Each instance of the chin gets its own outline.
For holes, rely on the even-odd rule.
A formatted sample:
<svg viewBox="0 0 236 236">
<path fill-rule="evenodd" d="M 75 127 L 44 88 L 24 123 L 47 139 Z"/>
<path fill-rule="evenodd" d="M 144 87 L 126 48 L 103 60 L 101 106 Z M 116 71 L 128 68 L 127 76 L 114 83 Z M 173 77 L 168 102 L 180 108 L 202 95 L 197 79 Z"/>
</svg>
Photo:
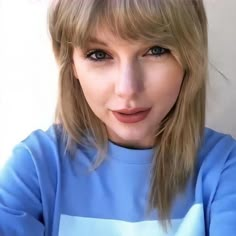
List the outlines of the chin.
<svg viewBox="0 0 236 236">
<path fill-rule="evenodd" d="M 141 147 L 152 146 L 152 143 L 147 143 L 148 140 L 146 139 L 150 139 L 150 133 L 152 132 L 142 132 L 142 131 L 137 129 L 137 128 L 129 130 L 127 129 L 129 128 L 124 128 L 124 130 L 120 130 L 119 128 L 119 132 L 115 132 L 115 130 L 111 130 L 113 131 L 109 133 L 109 138 L 116 143 L 121 145 L 124 146 L 130 146 L 135 147 L 133 146 Z M 121 132 L 122 131 L 124 132 Z"/>
</svg>

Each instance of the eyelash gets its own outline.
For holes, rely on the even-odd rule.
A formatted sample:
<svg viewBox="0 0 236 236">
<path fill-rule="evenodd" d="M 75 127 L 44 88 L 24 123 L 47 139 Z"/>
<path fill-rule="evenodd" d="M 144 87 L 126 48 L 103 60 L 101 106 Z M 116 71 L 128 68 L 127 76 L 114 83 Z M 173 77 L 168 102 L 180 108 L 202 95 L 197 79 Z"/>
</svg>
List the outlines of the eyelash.
<svg viewBox="0 0 236 236">
<path fill-rule="evenodd" d="M 90 51 L 86 54 L 86 58 L 95 62 L 101 62 L 108 59 L 112 59 L 111 58 L 104 50 L 99 49 L 95 49 Z M 170 53 L 170 50 L 159 46 L 153 46 L 155 47 L 151 47 L 145 55 L 153 56 L 156 57 L 160 57 L 164 55 L 165 54 Z M 161 49 L 161 52 L 158 53 L 160 54 L 155 55 L 157 54 L 146 54 L 150 51 L 154 49 L 155 49 L 158 48 L 159 50 L 160 52 Z M 100 59 L 92 57 L 94 55 L 96 55 L 96 53 L 101 53 L 107 58 L 100 58 Z"/>
</svg>

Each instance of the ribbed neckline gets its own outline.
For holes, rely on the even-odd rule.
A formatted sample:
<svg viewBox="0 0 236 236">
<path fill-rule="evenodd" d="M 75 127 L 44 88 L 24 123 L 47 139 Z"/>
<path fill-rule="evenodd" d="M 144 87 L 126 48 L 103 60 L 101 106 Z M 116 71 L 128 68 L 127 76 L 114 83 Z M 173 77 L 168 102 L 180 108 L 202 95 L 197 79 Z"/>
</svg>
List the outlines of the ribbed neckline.
<svg viewBox="0 0 236 236">
<path fill-rule="evenodd" d="M 109 140 L 108 143 L 108 152 L 109 158 L 118 160 L 125 163 L 132 164 L 151 164 L 153 159 L 154 152 L 154 148 L 144 149 L 133 149 L 125 147 L 120 146 L 114 143 Z"/>
</svg>

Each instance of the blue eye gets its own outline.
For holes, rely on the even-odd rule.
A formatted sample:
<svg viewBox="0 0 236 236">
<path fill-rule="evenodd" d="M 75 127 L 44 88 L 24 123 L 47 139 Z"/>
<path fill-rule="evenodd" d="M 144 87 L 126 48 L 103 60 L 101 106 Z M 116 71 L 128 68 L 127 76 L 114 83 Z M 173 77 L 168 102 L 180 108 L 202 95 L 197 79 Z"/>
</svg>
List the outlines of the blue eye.
<svg viewBox="0 0 236 236">
<path fill-rule="evenodd" d="M 158 56 L 156 57 L 161 56 L 162 56 L 162 55 L 170 52 L 170 50 L 159 46 L 155 46 L 151 48 L 150 48 L 147 54 L 148 55 Z M 150 52 L 152 53 L 149 53 Z"/>
<path fill-rule="evenodd" d="M 90 52 L 86 55 L 86 58 L 88 58 L 95 61 L 102 61 L 110 58 L 108 54 L 101 50 L 94 50 Z"/>
</svg>

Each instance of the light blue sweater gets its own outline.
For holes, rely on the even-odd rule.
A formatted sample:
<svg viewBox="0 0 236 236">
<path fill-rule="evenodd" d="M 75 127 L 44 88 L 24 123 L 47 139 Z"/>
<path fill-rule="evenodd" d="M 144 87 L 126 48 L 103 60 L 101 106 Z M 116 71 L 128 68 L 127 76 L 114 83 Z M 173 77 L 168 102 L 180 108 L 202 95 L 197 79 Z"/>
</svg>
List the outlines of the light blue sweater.
<svg viewBox="0 0 236 236">
<path fill-rule="evenodd" d="M 171 227 L 166 234 L 158 222 L 158 213 L 154 210 L 150 215 L 146 215 L 149 185 L 149 177 L 154 149 L 137 150 L 125 148 L 110 142 L 106 160 L 94 172 L 87 172 L 95 158 L 96 150 L 91 148 L 79 146 L 74 159 L 71 159 L 65 151 L 54 126 L 45 132 L 39 130 L 34 132 L 14 149 L 12 156 L 0 173 L 0 236 L 37 236 L 41 235 L 52 236 L 158 236 L 166 235 L 187 236 L 201 236 L 205 235 L 216 236 L 236 236 L 236 143 L 232 138 L 209 129 L 205 129 L 203 146 L 199 149 L 196 179 L 190 179 L 185 192 L 178 195 L 174 202 L 171 214 Z"/>
</svg>

